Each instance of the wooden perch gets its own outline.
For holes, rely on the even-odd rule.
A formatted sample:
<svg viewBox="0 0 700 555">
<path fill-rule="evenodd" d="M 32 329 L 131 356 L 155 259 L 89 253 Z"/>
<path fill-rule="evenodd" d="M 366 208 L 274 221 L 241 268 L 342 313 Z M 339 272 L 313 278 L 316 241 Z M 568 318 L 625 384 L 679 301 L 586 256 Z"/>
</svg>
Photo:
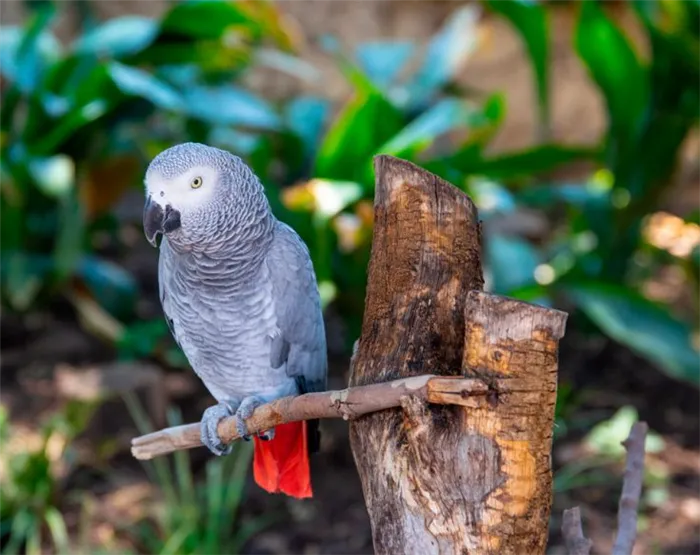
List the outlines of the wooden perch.
<svg viewBox="0 0 700 555">
<path fill-rule="evenodd" d="M 376 554 L 412 553 L 431 554 L 544 554 L 552 495 L 551 444 L 556 394 L 558 340 L 564 335 L 565 313 L 479 292 L 483 283 L 480 256 L 480 229 L 476 210 L 470 199 L 452 185 L 405 161 L 386 156 L 376 157 L 375 225 L 362 333 L 352 365 L 351 387 L 415 376 L 427 368 L 436 373 L 480 379 L 489 384 L 509 384 L 508 393 L 496 387 L 475 407 L 429 407 L 417 396 L 404 397 L 401 408 L 369 414 L 350 423 L 351 444 L 371 521 Z"/>
<path fill-rule="evenodd" d="M 448 183 L 410 163 L 388 156 L 376 157 L 375 225 L 362 333 L 351 364 L 350 389 L 288 397 L 257 408 L 246 424 L 252 433 L 289 421 L 334 417 L 350 419 L 350 440 L 371 522 L 375 552 L 379 555 L 400 553 L 441 554 L 544 554 L 552 496 L 551 447 L 556 394 L 558 341 L 564 334 L 566 313 L 480 292 L 483 285 L 480 252 L 480 228 L 476 208 L 466 195 Z M 133 440 L 132 454 L 142 459 L 200 445 L 199 424 L 166 429 Z M 219 423 L 218 434 L 227 442 L 237 438 L 233 417 Z"/>
<path fill-rule="evenodd" d="M 351 420 L 367 413 L 400 406 L 402 398 L 410 395 L 430 403 L 477 406 L 479 401 L 473 397 L 484 396 L 495 388 L 502 387 L 504 392 L 508 391 L 510 383 L 494 384 L 491 388 L 481 380 L 465 378 L 448 378 L 429 375 L 360 387 L 282 398 L 257 408 L 246 422 L 251 433 L 267 430 L 283 423 L 312 419 L 329 418 L 340 418 Z M 132 439 L 132 454 L 136 459 L 146 460 L 180 450 L 202 446 L 200 438 L 200 425 L 199 423 L 171 427 Z M 218 433 L 226 444 L 240 438 L 236 429 L 234 417 L 227 417 L 218 424 Z"/>
</svg>

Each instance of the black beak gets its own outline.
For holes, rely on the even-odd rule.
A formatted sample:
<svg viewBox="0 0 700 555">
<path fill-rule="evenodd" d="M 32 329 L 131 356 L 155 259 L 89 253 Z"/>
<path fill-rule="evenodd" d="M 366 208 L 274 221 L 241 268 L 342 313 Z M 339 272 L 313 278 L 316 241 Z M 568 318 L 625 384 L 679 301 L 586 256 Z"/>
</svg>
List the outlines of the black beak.
<svg viewBox="0 0 700 555">
<path fill-rule="evenodd" d="M 147 239 L 152 246 L 158 247 L 158 236 L 171 232 L 177 229 L 181 226 L 180 213 L 169 205 L 163 209 L 159 204 L 155 203 L 149 194 L 144 207 L 143 220 L 144 232 Z"/>
</svg>

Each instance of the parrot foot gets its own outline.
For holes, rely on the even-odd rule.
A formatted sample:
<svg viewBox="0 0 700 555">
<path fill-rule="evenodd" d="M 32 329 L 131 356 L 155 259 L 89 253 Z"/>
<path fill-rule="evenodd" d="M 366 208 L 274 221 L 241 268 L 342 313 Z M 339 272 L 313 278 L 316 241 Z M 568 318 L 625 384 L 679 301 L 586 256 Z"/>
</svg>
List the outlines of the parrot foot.
<svg viewBox="0 0 700 555">
<path fill-rule="evenodd" d="M 218 423 L 224 418 L 235 414 L 232 409 L 227 403 L 220 403 L 206 409 L 203 414 L 200 427 L 201 431 L 201 441 L 213 454 L 220 456 L 227 455 L 231 453 L 233 446 L 224 444 L 219 437 L 217 429 Z"/>
<path fill-rule="evenodd" d="M 255 409 L 265 403 L 265 401 L 262 397 L 251 396 L 243 399 L 235 414 L 236 418 L 236 427 L 239 434 L 245 441 L 250 441 L 251 437 L 248 431 L 245 421 L 252 416 Z M 269 430 L 257 433 L 257 436 L 262 440 L 267 441 L 274 438 L 274 429 Z"/>
</svg>

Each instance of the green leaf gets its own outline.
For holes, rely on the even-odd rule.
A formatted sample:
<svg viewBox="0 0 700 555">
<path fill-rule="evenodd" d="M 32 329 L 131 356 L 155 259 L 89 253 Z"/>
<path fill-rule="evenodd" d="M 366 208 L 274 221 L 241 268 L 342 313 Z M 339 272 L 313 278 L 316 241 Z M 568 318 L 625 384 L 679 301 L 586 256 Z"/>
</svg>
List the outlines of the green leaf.
<svg viewBox="0 0 700 555">
<path fill-rule="evenodd" d="M 266 101 L 255 95 L 243 89 L 229 85 L 217 87 L 193 86 L 185 88 L 183 93 L 186 112 L 193 117 L 217 125 L 236 125 L 247 126 L 259 129 L 275 130 L 280 127 L 280 118 Z"/>
<path fill-rule="evenodd" d="M 399 111 L 376 90 L 360 91 L 341 111 L 322 142 L 316 161 L 314 175 L 322 178 L 355 181 L 367 184 L 367 179 L 371 174 L 371 160 L 378 148 L 397 133 L 403 126 L 403 119 Z"/>
<path fill-rule="evenodd" d="M 457 71 L 476 47 L 477 41 L 477 26 L 480 15 L 480 8 L 475 3 L 457 9 L 449 18 L 444 26 L 433 38 L 430 42 L 422 65 L 409 86 L 411 104 L 418 105 L 425 103 L 440 89 L 453 79 Z"/>
<path fill-rule="evenodd" d="M 329 110 L 329 102 L 323 98 L 301 96 L 292 99 L 285 105 L 285 119 L 289 128 L 301 139 L 305 147 L 309 151 L 313 151 L 314 146 L 317 145 L 321 133 Z"/>
<path fill-rule="evenodd" d="M 157 106 L 169 110 L 181 110 L 184 106 L 181 98 L 176 91 L 163 82 L 146 72 L 142 70 L 127 66 L 118 62 L 113 62 L 108 65 L 110 75 L 116 86 L 125 94 L 145 98 Z"/>
<path fill-rule="evenodd" d="M 485 242 L 485 250 L 487 267 L 490 272 L 492 285 L 490 289 L 499 294 L 508 294 L 512 290 L 526 286 L 534 283 L 534 272 L 540 261 L 540 256 L 530 243 L 516 237 L 493 234 Z"/>
<path fill-rule="evenodd" d="M 511 0 L 488 0 L 489 7 L 507 19 L 519 33 L 528 51 L 535 75 L 537 86 L 539 106 L 541 120 L 545 125 L 548 123 L 549 87 L 548 69 L 549 65 L 549 24 L 546 11 L 537 1 Z"/>
<path fill-rule="evenodd" d="M 700 355 L 691 342 L 692 327 L 676 319 L 664 309 L 630 289 L 621 285 L 594 283 L 579 284 L 573 283 L 562 286 L 562 291 L 572 298 L 576 303 L 603 332 L 656 364 L 671 377 L 697 385 L 700 384 Z"/>
<path fill-rule="evenodd" d="M 153 19 L 139 16 L 126 16 L 110 20 L 90 31 L 75 41 L 73 48 L 76 53 L 83 54 L 90 54 L 101 57 L 106 56 L 117 58 L 134 54 L 149 46 L 155 39 L 158 29 L 158 25 Z"/>
<path fill-rule="evenodd" d="M 378 149 L 378 153 L 388 154 L 399 157 L 409 157 L 431 145 L 437 137 L 453 129 L 467 127 L 480 116 L 479 112 L 472 107 L 468 102 L 454 98 L 448 98 L 440 101 L 424 112 Z"/>
<path fill-rule="evenodd" d="M 560 166 L 580 160 L 594 159 L 599 155 L 596 149 L 578 147 L 567 147 L 555 145 L 542 145 L 518 152 L 501 155 L 486 159 L 473 157 L 471 150 L 466 151 L 460 150 L 449 158 L 449 163 L 465 173 L 486 176 L 492 179 L 506 180 L 518 177 L 529 177 L 555 169 Z M 463 154 L 470 154 L 468 157 Z"/>
<path fill-rule="evenodd" d="M 162 34 L 175 34 L 184 35 L 198 39 L 215 39 L 221 37 L 225 30 L 232 26 L 245 24 L 254 25 L 254 21 L 241 7 L 238 3 L 218 0 L 203 0 L 199 1 L 186 1 L 176 4 L 166 15 L 161 23 L 160 29 Z"/>
<path fill-rule="evenodd" d="M 609 121 L 614 133 L 628 149 L 638 134 L 649 99 L 649 78 L 647 69 L 642 66 L 631 46 L 620 30 L 606 17 L 597 1 L 586 1 L 581 3 L 581 13 L 575 33 L 575 45 L 578 53 L 592 77 L 600 88 L 607 105 Z"/>
<path fill-rule="evenodd" d="M 72 276 L 78 266 L 83 250 L 84 226 L 84 215 L 76 192 L 74 191 L 60 199 L 59 206 L 59 230 L 54 251 L 55 271 L 58 279 L 62 280 Z"/>
<path fill-rule="evenodd" d="M 356 58 L 362 70 L 377 87 L 385 89 L 392 85 L 397 76 L 405 65 L 414 50 L 414 45 L 409 42 L 378 41 L 363 43 L 356 48 Z"/>
</svg>

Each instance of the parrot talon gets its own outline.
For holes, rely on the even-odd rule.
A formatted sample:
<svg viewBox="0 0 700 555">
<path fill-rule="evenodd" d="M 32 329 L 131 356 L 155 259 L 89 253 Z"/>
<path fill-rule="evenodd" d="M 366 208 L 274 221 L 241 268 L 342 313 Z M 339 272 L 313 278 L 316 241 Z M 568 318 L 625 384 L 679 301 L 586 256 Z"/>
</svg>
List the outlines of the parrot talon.
<svg viewBox="0 0 700 555">
<path fill-rule="evenodd" d="M 230 454 L 232 450 L 233 446 L 224 444 L 218 434 L 218 423 L 224 418 L 234 414 L 232 407 L 225 403 L 220 403 L 205 410 L 202 417 L 200 427 L 200 437 L 202 442 L 214 455 L 221 456 Z"/>
<path fill-rule="evenodd" d="M 256 435 L 263 441 L 269 441 L 275 438 L 275 432 L 274 428 L 272 429 L 261 432 L 260 432 Z"/>
<path fill-rule="evenodd" d="M 251 437 L 248 431 L 246 420 L 251 417 L 255 409 L 266 402 L 261 397 L 251 396 L 243 399 L 235 414 L 236 418 L 236 427 L 239 434 L 245 441 L 250 441 Z M 261 434 L 257 434 L 259 438 Z"/>
</svg>

